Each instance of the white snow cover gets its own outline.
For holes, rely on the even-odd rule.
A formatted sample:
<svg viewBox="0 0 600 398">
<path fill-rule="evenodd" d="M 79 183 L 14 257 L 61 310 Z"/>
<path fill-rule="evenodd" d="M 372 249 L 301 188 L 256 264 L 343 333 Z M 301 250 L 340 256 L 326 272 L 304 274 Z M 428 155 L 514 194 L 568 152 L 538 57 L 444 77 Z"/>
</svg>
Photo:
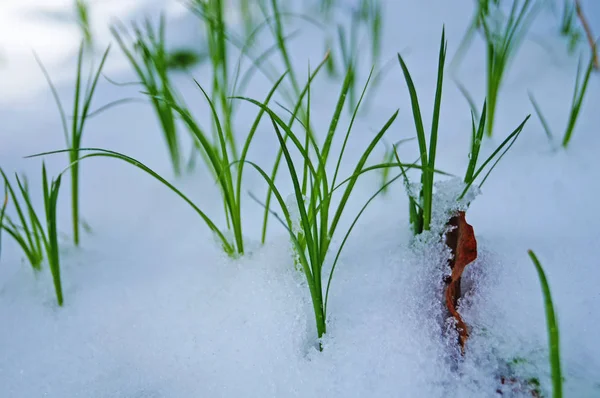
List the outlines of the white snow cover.
<svg viewBox="0 0 600 398">
<path fill-rule="evenodd" d="M 547 273 L 559 321 L 565 393 L 569 397 L 600 397 L 600 264 L 598 260 L 599 228 L 600 137 L 598 107 L 600 84 L 597 72 L 592 78 L 570 148 L 553 152 L 534 114 L 516 144 L 496 168 L 466 214 L 478 238 L 479 258 L 467 268 L 464 285 L 471 288 L 460 309 L 471 330 L 464 359 L 458 360 L 453 337 L 446 337 L 441 300 L 447 248 L 430 238 L 413 242 L 409 228 L 407 199 L 400 181 L 366 210 L 345 247 L 334 276 L 323 352 L 318 352 L 312 307 L 304 276 L 295 270 L 289 237 L 273 218 L 266 245 L 259 245 L 262 208 L 246 196 L 243 209 L 244 225 L 251 251 L 236 261 L 223 254 L 204 224 L 187 205 L 154 179 L 121 162 L 108 159 L 85 160 L 81 168 L 81 212 L 93 231 L 82 236 L 82 248 L 75 249 L 70 242 L 70 192 L 66 178 L 60 195 L 59 222 L 64 235 L 61 255 L 65 305 L 57 308 L 48 269 L 35 275 L 15 243 L 4 233 L 0 263 L 0 397 L 9 397 L 431 397 L 497 397 L 501 388 L 506 396 L 532 396 L 525 390 L 500 385 L 500 377 L 538 378 L 547 397 L 551 390 L 543 296 L 527 248 L 536 251 Z M 65 147 L 57 109 L 30 50 L 35 50 L 48 67 L 69 110 L 72 95 L 78 30 L 72 22 L 59 22 L 39 12 L 41 5 L 52 14 L 70 12 L 70 1 L 16 0 L 0 4 L 0 165 L 7 173 L 26 172 L 36 200 L 40 199 L 41 159 L 22 159 L 26 155 Z M 417 88 L 426 126 L 430 125 L 439 41 L 443 23 L 447 31 L 449 62 L 472 16 L 474 1 L 384 0 L 383 59 L 395 62 L 371 96 L 354 129 L 342 175 L 347 176 L 368 141 L 398 107 L 401 111 L 387 138 L 388 143 L 415 136 L 408 92 L 395 53 L 404 54 Z M 577 63 L 558 34 L 560 6 L 556 15 L 542 11 L 510 68 L 500 95 L 494 137 L 483 142 L 483 158 L 533 110 L 526 91 L 534 93 L 557 135 L 566 125 Z M 178 179 L 173 178 L 157 120 L 149 104 L 127 104 L 91 119 L 83 138 L 84 146 L 119 150 L 142 161 L 166 176 L 225 226 L 218 191 L 210 174 L 200 168 Z M 92 2 L 91 11 L 99 50 L 111 40 L 106 27 L 115 16 L 125 21 L 167 10 L 169 43 L 194 45 L 202 26 L 174 0 L 106 1 Z M 470 108 L 452 81 L 452 72 L 448 66 L 444 85 L 437 167 L 461 177 L 467 165 L 470 134 Z M 301 72 L 324 57 L 324 35 L 306 23 L 290 23 L 286 30 L 303 29 L 291 43 L 293 63 Z M 485 79 L 485 45 L 476 38 L 456 76 L 482 103 Z M 341 85 L 322 74 L 312 88 L 313 121 L 323 137 Z M 278 146 L 271 124 L 264 122 L 259 129 L 248 158 L 269 167 Z M 380 187 L 380 174 L 370 173 L 359 184 L 343 222 L 348 226 L 366 199 Z M 175 82 L 200 120 L 207 120 L 207 105 L 187 74 L 175 74 Z M 117 87 L 102 78 L 93 107 L 138 94 L 136 87 Z M 112 47 L 106 75 L 119 82 L 136 80 L 116 45 Z M 236 129 L 244 134 L 257 110 L 246 103 L 236 115 Z M 600 2 L 581 1 L 594 31 L 600 34 Z M 262 197 L 267 185 L 248 167 L 244 181 L 246 189 Z M 245 94 L 262 100 L 271 85 L 258 75 Z M 457 183 L 438 184 L 437 203 L 446 208 Z M 52 175 L 66 167 L 67 156 L 57 155 L 44 158 Z M 400 154 L 411 161 L 419 155 L 415 141 L 401 145 Z M 210 84 L 209 69 L 203 65 L 190 72 L 202 84 Z M 279 178 L 284 198 L 293 192 L 288 178 Z M 362 67 L 358 79 L 362 85 L 369 69 Z M 348 112 L 343 111 L 342 128 L 348 125 Z M 381 160 L 381 147 L 371 161 Z M 344 235 L 336 235 L 334 250 Z"/>
</svg>

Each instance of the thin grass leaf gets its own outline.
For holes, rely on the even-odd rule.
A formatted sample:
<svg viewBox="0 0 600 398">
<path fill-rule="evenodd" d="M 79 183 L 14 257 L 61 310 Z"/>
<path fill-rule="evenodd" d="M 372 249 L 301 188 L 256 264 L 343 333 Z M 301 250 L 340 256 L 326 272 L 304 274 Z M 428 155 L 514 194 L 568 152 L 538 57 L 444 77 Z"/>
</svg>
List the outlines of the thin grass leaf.
<svg viewBox="0 0 600 398">
<path fill-rule="evenodd" d="M 434 176 L 432 171 L 435 167 L 435 160 L 437 149 L 437 142 L 439 119 L 443 82 L 444 68 L 447 44 L 445 38 L 445 27 L 442 31 L 438 60 L 438 68 L 436 90 L 431 129 L 428 146 L 423 123 L 417 93 L 411 76 L 407 66 L 400 54 L 398 54 L 398 58 L 409 92 L 411 100 L 411 105 L 415 127 L 419 144 L 420 158 L 422 168 L 421 179 L 421 190 L 419 196 L 421 203 L 422 211 L 417 212 L 416 217 L 417 224 L 413 224 L 418 233 L 430 229 L 433 199 L 433 192 Z"/>
<path fill-rule="evenodd" d="M 594 68 L 593 59 L 591 59 L 586 70 L 580 90 L 579 90 L 579 82 L 580 76 L 578 71 L 576 78 L 576 86 L 574 92 L 574 96 L 571 108 L 569 119 L 562 143 L 562 147 L 566 149 L 571 139 L 581 108 L 593 67 Z"/>
<path fill-rule="evenodd" d="M 153 170 L 141 162 L 135 159 L 121 153 L 100 148 L 80 148 L 79 151 L 84 152 L 93 152 L 79 157 L 78 162 L 88 158 L 99 157 L 105 157 L 119 159 L 140 169 L 148 174 L 169 188 L 194 209 L 196 213 L 200 216 L 205 223 L 215 234 L 221 242 L 225 251 L 230 255 L 235 252 L 234 248 L 219 229 L 207 215 L 189 198 L 174 186 Z M 67 152 L 69 149 L 45 152 L 27 156 L 29 158 Z M 69 165 L 66 169 L 61 172 L 59 176 L 69 170 L 72 165 Z"/>
<path fill-rule="evenodd" d="M 560 347 L 559 330 L 552 298 L 549 286 L 545 273 L 539 260 L 533 251 L 529 249 L 528 253 L 537 271 L 543 294 L 547 325 L 549 350 L 549 360 L 550 364 L 553 388 L 552 396 L 555 398 L 562 398 L 562 377 L 560 353 Z"/>
<path fill-rule="evenodd" d="M 491 13 L 489 9 L 485 13 L 482 11 L 480 20 L 484 36 L 487 42 L 487 54 L 486 58 L 487 66 L 486 96 L 488 103 L 488 114 L 486 130 L 488 137 L 492 135 L 498 98 L 510 61 L 514 57 L 526 35 L 539 8 L 539 3 L 532 0 L 514 0 L 509 15 L 500 25 L 492 26 L 490 19 L 498 20 L 500 11 L 498 7 L 495 8 L 496 13 Z"/>
<path fill-rule="evenodd" d="M 64 301 L 63 296 L 60 269 L 60 262 L 58 238 L 57 225 L 57 216 L 56 212 L 61 176 L 54 180 L 48 185 L 47 173 L 44 163 L 42 169 L 43 188 L 46 219 L 47 237 L 44 241 L 47 255 L 48 262 L 52 277 L 58 305 L 62 306 Z"/>
<path fill-rule="evenodd" d="M 533 95 L 531 92 L 528 93 L 530 101 L 531 102 L 538 117 L 543 127 L 547 137 L 550 143 L 554 141 L 552 132 L 546 119 L 543 115 L 541 109 L 538 104 Z"/>
<path fill-rule="evenodd" d="M 95 72 L 92 64 L 84 94 L 82 91 L 82 73 L 84 49 L 83 41 L 80 45 L 78 53 L 72 118 L 70 130 L 66 121 L 66 115 L 56 89 L 47 71 L 36 54 L 36 59 L 50 88 L 59 112 L 64 133 L 66 143 L 73 151 L 69 152 L 69 161 L 76 164 L 71 170 L 71 200 L 72 216 L 73 238 L 75 246 L 79 245 L 80 228 L 79 213 L 79 168 L 76 162 L 78 154 L 77 149 L 80 148 L 85 125 L 87 120 L 90 116 L 90 108 L 97 84 L 110 50 L 110 45 L 104 52 L 99 65 Z"/>
<path fill-rule="evenodd" d="M 523 129 L 526 123 L 529 119 L 531 115 L 528 115 L 522 123 L 500 144 L 486 160 L 477 170 L 472 177 L 471 181 L 467 182 L 466 186 L 461 194 L 458 199 L 462 199 L 477 178 L 483 171 L 488 164 L 501 152 L 504 147 L 508 145 L 508 146 L 500 155 L 496 160 L 482 181 L 479 185 L 480 189 L 483 184 L 492 171 L 499 161 L 510 148 L 514 143 Z"/>
<path fill-rule="evenodd" d="M 8 204 L 8 190 L 5 183 L 4 196 L 4 198 L 2 207 L 0 210 L 0 257 L 1 259 L 2 245 L 2 231 L 4 228 L 4 224 L 3 224 L 5 212 L 6 208 Z"/>
</svg>

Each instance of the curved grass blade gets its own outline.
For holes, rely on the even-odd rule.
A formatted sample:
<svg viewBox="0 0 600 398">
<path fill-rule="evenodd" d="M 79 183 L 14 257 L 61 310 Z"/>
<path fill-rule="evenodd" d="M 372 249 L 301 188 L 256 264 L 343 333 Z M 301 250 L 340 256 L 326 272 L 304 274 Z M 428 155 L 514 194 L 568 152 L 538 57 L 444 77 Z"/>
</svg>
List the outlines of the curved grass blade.
<svg viewBox="0 0 600 398">
<path fill-rule="evenodd" d="M 141 162 L 128 156 L 117 152 L 99 148 L 80 148 L 79 151 L 84 151 L 88 152 L 92 151 L 92 153 L 80 157 L 78 161 L 79 162 L 87 158 L 98 157 L 105 157 L 118 159 L 130 164 L 140 169 L 156 179 L 175 193 L 196 211 L 210 229 L 214 232 L 221 242 L 225 251 L 230 255 L 234 254 L 234 249 L 230 242 L 226 239 L 224 235 L 207 215 L 183 193 L 157 173 Z M 68 150 L 63 150 L 51 151 L 28 156 L 28 158 L 67 152 Z M 71 166 L 70 164 L 59 176 L 68 170 Z"/>
</svg>

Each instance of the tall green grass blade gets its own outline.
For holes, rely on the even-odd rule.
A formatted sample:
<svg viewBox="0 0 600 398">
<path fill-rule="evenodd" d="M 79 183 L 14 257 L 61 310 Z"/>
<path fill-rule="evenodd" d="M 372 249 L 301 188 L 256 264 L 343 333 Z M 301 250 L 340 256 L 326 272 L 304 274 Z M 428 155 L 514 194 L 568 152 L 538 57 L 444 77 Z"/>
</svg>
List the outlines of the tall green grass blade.
<svg viewBox="0 0 600 398">
<path fill-rule="evenodd" d="M 566 149 L 571 139 L 574 128 L 578 118 L 586 91 L 593 67 L 593 57 L 589 63 L 587 68 L 581 85 L 581 89 L 579 91 L 579 82 L 580 78 L 579 69 L 576 78 L 576 84 L 569 119 L 562 143 L 562 147 Z"/>
<path fill-rule="evenodd" d="M 47 237 L 44 241 L 49 265 L 54 285 L 58 306 L 63 306 L 63 295 L 60 268 L 60 261 L 57 226 L 57 215 L 56 210 L 61 179 L 61 175 L 49 185 L 45 165 L 43 165 L 42 172 L 44 200 L 46 219 Z"/>
<path fill-rule="evenodd" d="M 528 253 L 537 271 L 544 297 L 544 304 L 545 308 L 548 334 L 549 348 L 549 359 L 551 370 L 553 389 L 552 397 L 556 398 L 562 398 L 562 376 L 560 354 L 559 330 L 550 289 L 545 273 L 539 260 L 533 251 L 529 249 Z"/>
<path fill-rule="evenodd" d="M 308 91 L 308 88 L 325 63 L 329 55 L 328 53 L 325 58 L 312 73 L 300 94 L 297 100 L 291 116 L 288 123 L 288 127 L 291 128 L 301 108 L 304 98 Z M 268 218 L 272 192 L 269 187 L 266 197 L 265 204 L 265 210 L 263 216 L 263 223 L 261 231 L 261 242 L 265 244 L 268 222 Z M 282 155 L 282 151 L 280 147 L 276 156 L 270 176 L 271 180 L 275 181 Z M 242 97 L 236 97 L 239 99 L 245 99 Z M 285 139 L 289 138 L 287 133 Z"/>
<path fill-rule="evenodd" d="M 308 250 L 310 262 L 312 265 L 312 275 L 315 283 L 316 295 L 313 299 L 315 310 L 315 315 L 317 326 L 318 337 L 321 338 L 326 331 L 325 322 L 325 316 L 323 312 L 322 301 L 322 292 L 316 282 L 320 280 L 320 269 L 319 267 L 320 261 L 319 257 L 320 253 L 316 241 L 311 232 L 311 227 L 306 210 L 304 198 L 298 177 L 291 155 L 275 120 L 271 119 L 286 162 L 294 188 L 294 193 L 300 215 L 302 228 L 306 242 L 306 246 Z M 299 250 L 301 256 L 304 250 Z"/>
<path fill-rule="evenodd" d="M 88 118 L 91 117 L 90 108 L 99 78 L 110 50 L 110 46 L 107 48 L 102 57 L 99 65 L 95 72 L 92 70 L 88 77 L 88 83 L 84 93 L 82 83 L 82 75 L 84 48 L 83 41 L 80 45 L 78 53 L 73 108 L 72 120 L 70 130 L 66 122 L 67 118 L 56 89 L 47 71 L 43 65 L 40 59 L 36 56 L 37 61 L 51 90 L 59 112 L 67 145 L 74 151 L 69 152 L 69 161 L 76 164 L 71 170 L 71 200 L 72 216 L 73 236 L 74 244 L 79 245 L 80 239 L 79 194 L 79 166 L 76 162 L 83 135 L 84 127 Z"/>
<path fill-rule="evenodd" d="M 539 118 L 546 135 L 550 143 L 554 141 L 552 132 L 546 119 L 543 115 L 541 109 L 538 104 L 533 95 L 531 92 L 528 93 L 530 101 L 531 102 L 538 117 Z"/>
<path fill-rule="evenodd" d="M 437 150 L 437 143 L 439 119 L 443 82 L 444 68 L 447 44 L 445 38 L 445 30 L 443 28 L 439 52 L 437 81 L 431 129 L 428 146 L 426 137 L 417 94 L 413 81 L 407 66 L 400 54 L 398 54 L 398 59 L 401 67 L 408 87 L 411 100 L 411 105 L 415 127 L 419 144 L 420 158 L 422 168 L 421 177 L 421 182 L 422 186 L 419 198 L 422 202 L 422 212 L 418 212 L 417 217 L 420 219 L 415 230 L 420 233 L 424 230 L 429 230 L 430 226 L 433 200 L 433 186 L 434 178 L 433 171 L 435 167 L 435 158 Z"/>
</svg>

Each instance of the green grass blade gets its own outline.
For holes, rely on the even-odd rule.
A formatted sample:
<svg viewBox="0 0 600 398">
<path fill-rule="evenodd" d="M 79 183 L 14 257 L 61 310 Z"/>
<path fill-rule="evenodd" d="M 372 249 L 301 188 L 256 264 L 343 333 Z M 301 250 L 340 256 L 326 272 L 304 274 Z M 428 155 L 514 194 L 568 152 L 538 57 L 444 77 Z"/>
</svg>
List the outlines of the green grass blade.
<svg viewBox="0 0 600 398">
<path fill-rule="evenodd" d="M 363 168 L 370 155 L 378 143 L 389 129 L 394 122 L 400 110 L 397 110 L 388 120 L 371 141 L 368 147 L 363 153 L 356 166 L 353 174 L 358 174 Z M 343 211 L 351 193 L 357 181 L 358 177 L 356 177 L 350 180 L 340 200 L 329 230 L 329 237 L 333 236 L 341 217 Z"/>
<path fill-rule="evenodd" d="M 332 187 L 336 185 L 335 184 L 341 163 L 342 159 L 344 155 L 348 140 L 357 115 L 370 82 L 373 74 L 374 68 L 371 68 L 369 75 L 361 93 L 361 94 L 352 114 L 351 118 L 339 155 L 331 185 Z"/>
<path fill-rule="evenodd" d="M 290 153 L 280 131 L 277 123 L 273 117 L 272 119 L 272 123 L 284 156 L 292 181 L 294 189 L 294 193 L 300 215 L 302 228 L 304 232 L 309 254 L 310 261 L 313 267 L 313 276 L 316 280 L 314 266 L 319 262 L 318 257 L 319 253 L 316 244 L 315 239 L 312 235 L 311 230 L 311 225 L 306 210 L 305 203 L 299 179 Z"/>
<path fill-rule="evenodd" d="M 231 255 L 235 252 L 233 247 L 223 234 L 207 215 L 183 193 L 157 173 L 141 162 L 124 154 L 100 148 L 80 148 L 80 151 L 93 152 L 79 158 L 78 163 L 87 158 L 98 157 L 106 157 L 121 160 L 142 170 L 166 186 L 192 207 L 195 211 L 203 220 L 208 227 L 214 232 L 221 242 L 226 252 Z M 56 151 L 51 151 L 28 156 L 26 158 L 36 157 L 66 152 L 70 150 L 58 150 Z M 72 166 L 68 166 L 60 175 L 67 171 Z"/>
<path fill-rule="evenodd" d="M 427 146 L 425 132 L 423 125 L 420 108 L 416 91 L 411 75 L 401 55 L 398 52 L 398 59 L 402 69 L 409 91 L 411 102 L 411 106 L 419 145 L 421 164 L 424 166 L 428 164 Z"/>
<path fill-rule="evenodd" d="M 457 80 L 455 78 L 454 81 L 457 87 L 461 93 L 468 103 L 472 113 L 474 114 L 476 120 L 479 120 L 480 116 L 475 102 L 473 98 L 468 91 L 464 85 Z"/>
<path fill-rule="evenodd" d="M 48 180 L 45 166 L 43 163 L 42 170 L 42 174 L 44 201 L 45 207 L 46 221 L 48 236 L 44 240 L 49 265 L 51 272 L 54 287 L 58 305 L 63 306 L 63 296 L 60 272 L 59 251 L 56 214 L 56 208 L 61 179 L 60 175 L 56 181 L 52 181 L 51 186 L 48 185 Z"/>
<path fill-rule="evenodd" d="M 553 387 L 553 398 L 562 398 L 562 377 L 560 351 L 559 330 L 554 308 L 553 302 L 549 286 L 545 273 L 537 257 L 533 251 L 529 249 L 528 253 L 532 261 L 536 268 L 544 297 L 544 304 L 545 308 L 548 334 L 549 348 L 549 359 L 550 363 Z"/>
<path fill-rule="evenodd" d="M 574 95 L 576 98 L 573 102 L 571 109 L 569 120 L 565 134 L 563 138 L 562 146 L 566 149 L 571 139 L 572 135 L 581 107 L 587 88 L 593 67 L 593 58 L 589 64 L 585 73 L 580 92 L 577 91 L 578 87 L 576 87 Z M 577 76 L 577 81 L 579 81 L 579 73 Z"/>
<path fill-rule="evenodd" d="M 262 107 L 258 113 L 252 126 L 245 141 L 241 154 L 239 161 L 237 176 L 236 189 L 237 196 L 236 200 L 238 204 L 241 203 L 241 189 L 242 179 L 244 167 L 244 163 L 246 159 L 249 148 L 259 124 L 265 111 Z M 283 80 L 287 75 L 286 71 L 277 81 L 273 86 L 269 92 L 263 103 L 266 108 L 272 97 L 273 96 Z"/>
<path fill-rule="evenodd" d="M 461 200 L 467 192 L 470 187 L 474 182 L 479 175 L 485 168 L 502 150 L 507 144 L 508 146 L 504 152 L 500 155 L 496 161 L 492 166 L 486 175 L 483 180 L 479 185 L 480 188 L 499 161 L 510 148 L 514 143 L 523 129 L 526 123 L 529 119 L 531 115 L 528 115 L 522 123 L 504 140 L 486 160 L 478 169 L 473 176 L 472 180 L 468 183 L 463 191 L 459 197 Z"/>
<path fill-rule="evenodd" d="M 474 180 L 474 175 L 484 133 L 487 114 L 487 102 L 484 102 L 478 127 L 475 129 L 473 117 L 472 113 L 472 132 L 471 148 L 467 170 L 465 177 L 464 182 L 468 184 Z"/>
<path fill-rule="evenodd" d="M 433 198 L 433 173 L 432 171 L 435 167 L 435 161 L 437 150 L 437 144 L 439 120 L 443 83 L 444 70 L 447 44 L 445 38 L 445 29 L 443 29 L 440 45 L 438 63 L 438 69 L 436 90 L 429 145 L 429 150 L 427 178 L 430 187 L 426 187 L 424 198 L 424 229 L 428 231 L 431 217 Z"/>
<path fill-rule="evenodd" d="M 528 92 L 529 98 L 538 117 L 549 141 L 551 144 L 553 141 L 553 135 L 545 117 L 543 115 L 539 106 L 532 93 Z"/>
<path fill-rule="evenodd" d="M 0 257 L 1 259 L 2 245 L 2 231 L 4 228 L 4 217 L 6 208 L 8 204 L 8 190 L 5 183 L 4 194 L 4 198 L 2 207 L 0 210 Z"/>
</svg>

